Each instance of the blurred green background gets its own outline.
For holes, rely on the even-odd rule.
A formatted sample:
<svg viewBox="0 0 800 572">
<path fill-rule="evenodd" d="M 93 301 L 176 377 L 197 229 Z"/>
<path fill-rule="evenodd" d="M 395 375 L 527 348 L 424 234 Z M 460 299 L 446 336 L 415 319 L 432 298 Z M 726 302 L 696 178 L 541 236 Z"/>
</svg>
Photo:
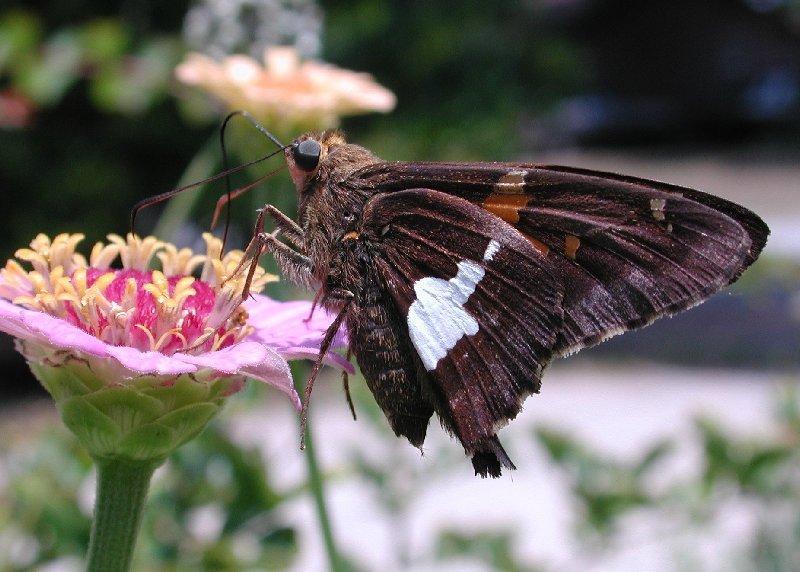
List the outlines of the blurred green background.
<svg viewBox="0 0 800 572">
<path fill-rule="evenodd" d="M 741 202 L 762 215 L 774 231 L 762 258 L 734 288 L 690 312 L 618 338 L 557 365 L 505 437 L 521 470 L 497 482 L 475 481 L 457 446 L 435 431 L 423 456 L 391 435 L 360 379 L 353 382 L 360 419 L 352 423 L 334 377 L 316 393 L 315 430 L 328 481 L 335 533 L 353 569 L 647 570 L 800 569 L 800 474 L 797 372 L 800 359 L 800 2 L 785 0 L 654 1 L 554 0 L 409 2 L 270 0 L 207 0 L 200 2 L 6 0 L 0 8 L 0 191 L 3 199 L 0 250 L 7 257 L 39 233 L 84 232 L 88 243 L 127 230 L 129 209 L 136 201 L 222 169 L 216 140 L 222 110 L 213 100 L 175 80 L 174 69 L 188 51 L 259 56 L 267 44 L 293 45 L 305 56 L 371 74 L 398 96 L 395 112 L 347 119 L 341 124 L 350 139 L 391 160 L 524 160 L 618 171 L 695 187 Z M 137 558 L 140 570 L 324 569 L 323 547 L 312 515 L 292 411 L 272 393 L 254 386 L 199 440 L 188 445 L 158 474 Z M 0 570 L 79 569 L 89 530 L 90 465 L 56 423 L 54 413 L 7 337 L 0 340 L 0 407 Z M 292 214 L 295 192 L 282 174 L 233 206 L 232 238 L 238 247 L 247 241 L 256 206 L 270 201 Z M 159 228 L 182 245 L 196 244 L 224 187 L 220 183 L 196 190 L 190 212 Z M 229 134 L 237 163 L 270 151 L 270 144 L 243 123 Z M 164 211 L 161 206 L 142 213 L 137 231 L 150 232 Z M 233 178 L 242 186 L 265 170 L 250 169 Z M 266 293 L 280 298 L 299 294 L 280 284 Z"/>
</svg>

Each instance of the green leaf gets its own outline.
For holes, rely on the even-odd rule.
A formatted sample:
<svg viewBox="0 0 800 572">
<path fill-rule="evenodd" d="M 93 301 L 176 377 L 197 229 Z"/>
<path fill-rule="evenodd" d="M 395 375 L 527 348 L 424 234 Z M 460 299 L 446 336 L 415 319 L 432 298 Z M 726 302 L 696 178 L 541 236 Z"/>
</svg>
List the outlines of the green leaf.
<svg viewBox="0 0 800 572">
<path fill-rule="evenodd" d="M 642 476 L 669 453 L 674 449 L 673 443 L 668 440 L 663 440 L 654 445 L 645 453 L 643 458 L 634 466 L 633 470 L 634 476 Z"/>
<path fill-rule="evenodd" d="M 67 29 L 58 33 L 46 42 L 41 51 L 41 55 L 35 57 L 31 56 L 26 65 L 18 67 L 16 78 L 16 87 L 38 104 L 43 106 L 52 105 L 58 102 L 79 78 L 81 62 L 83 56 L 80 38 L 74 30 Z"/>
<path fill-rule="evenodd" d="M 551 458 L 558 463 L 564 463 L 571 459 L 575 459 L 582 456 L 581 447 L 573 440 L 564 434 L 545 428 L 538 428 L 535 432 L 535 436 L 544 447 Z"/>
<path fill-rule="evenodd" d="M 120 21 L 111 19 L 101 19 L 85 24 L 80 32 L 82 43 L 85 49 L 86 59 L 88 63 L 99 66 L 107 65 L 120 60 L 125 53 L 130 43 L 130 36 Z"/>
<path fill-rule="evenodd" d="M 172 385 L 163 385 L 158 379 L 151 377 L 143 378 L 136 381 L 134 385 L 139 391 L 156 399 L 163 403 L 166 411 L 176 410 L 188 405 L 207 400 L 211 388 L 209 383 L 196 382 L 188 375 L 182 375 L 176 379 Z"/>
<path fill-rule="evenodd" d="M 88 394 L 91 390 L 75 372 L 70 366 L 47 366 L 39 363 L 31 362 L 29 364 L 32 371 L 36 377 L 52 397 L 57 402 L 70 397 Z"/>
<path fill-rule="evenodd" d="M 4 73 L 9 68 L 18 64 L 24 54 L 34 52 L 40 41 L 42 33 L 41 24 L 37 16 L 29 12 L 18 10 L 12 10 L 0 16 L 0 74 Z"/>
</svg>

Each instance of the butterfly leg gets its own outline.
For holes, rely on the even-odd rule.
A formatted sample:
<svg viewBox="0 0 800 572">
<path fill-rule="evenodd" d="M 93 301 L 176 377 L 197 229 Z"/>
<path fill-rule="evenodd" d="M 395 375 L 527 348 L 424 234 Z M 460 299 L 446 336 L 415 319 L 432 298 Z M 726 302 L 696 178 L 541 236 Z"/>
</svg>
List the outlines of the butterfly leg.
<svg viewBox="0 0 800 572">
<path fill-rule="evenodd" d="M 300 418 L 301 426 L 301 442 L 300 446 L 301 450 L 305 448 L 305 439 L 310 399 L 314 384 L 321 367 L 324 359 L 345 319 L 349 305 L 353 299 L 351 293 L 345 304 L 340 310 L 336 317 L 327 329 L 320 345 L 320 349 L 305 388 Z"/>
<path fill-rule="evenodd" d="M 350 391 L 349 386 L 349 378 L 347 370 L 342 369 L 342 383 L 347 402 L 354 421 L 356 421 L 357 417 Z M 352 355 L 352 347 L 348 345 L 345 359 L 350 362 Z"/>
<path fill-rule="evenodd" d="M 303 321 L 306 323 L 310 322 L 318 305 L 323 294 L 323 290 L 320 288 L 316 293 L 312 302 L 312 305 L 309 314 Z"/>
<path fill-rule="evenodd" d="M 261 211 L 261 214 L 268 216 L 275 222 L 277 228 L 281 229 L 282 233 L 293 246 L 301 250 L 304 248 L 304 231 L 296 222 L 273 205 L 266 204 Z"/>
<path fill-rule="evenodd" d="M 278 231 L 271 233 L 261 233 L 257 238 L 265 253 L 271 253 L 275 259 L 283 275 L 291 282 L 297 285 L 311 290 L 315 289 L 317 281 L 313 274 L 313 264 L 309 257 L 295 250 L 290 246 L 277 239 Z"/>
<path fill-rule="evenodd" d="M 261 210 L 259 214 L 260 228 L 257 228 L 256 238 L 264 252 L 272 253 L 281 271 L 288 280 L 299 286 L 309 289 L 314 289 L 316 281 L 312 273 L 313 266 L 310 258 L 303 253 L 305 240 L 303 229 L 293 220 L 273 205 L 267 204 Z M 272 233 L 263 233 L 263 220 L 264 216 L 268 216 L 275 222 L 276 230 Z M 288 245 L 278 240 L 278 234 L 284 235 L 290 244 Z"/>
<path fill-rule="evenodd" d="M 313 267 L 310 258 L 278 240 L 281 229 L 279 228 L 271 233 L 258 232 L 250 242 L 237 268 L 230 274 L 235 277 L 249 262 L 250 266 L 242 295 L 242 301 L 246 300 L 249 293 L 249 288 L 261 257 L 264 253 L 272 253 L 281 271 L 289 281 L 299 286 L 309 289 L 314 289 L 316 281 L 313 275 Z"/>
</svg>

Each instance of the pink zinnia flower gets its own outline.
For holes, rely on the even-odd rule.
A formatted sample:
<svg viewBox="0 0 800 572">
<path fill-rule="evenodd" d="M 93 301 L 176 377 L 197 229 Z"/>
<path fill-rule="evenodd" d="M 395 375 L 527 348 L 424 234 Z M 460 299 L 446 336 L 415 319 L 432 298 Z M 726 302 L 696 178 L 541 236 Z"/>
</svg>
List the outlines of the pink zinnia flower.
<svg viewBox="0 0 800 572">
<path fill-rule="evenodd" d="M 286 393 L 297 408 L 300 404 L 286 359 L 315 358 L 325 331 L 331 320 L 322 310 L 307 321 L 311 303 L 304 301 L 281 303 L 256 293 L 276 278 L 258 267 L 251 284 L 251 298 L 239 305 L 247 271 L 238 270 L 244 253 L 232 250 L 220 258 L 221 242 L 209 234 L 204 235 L 208 252 L 199 255 L 152 238 L 109 236 L 110 244 L 96 243 L 88 259 L 74 251 L 84 236 L 61 234 L 52 240 L 40 233 L 27 248 L 18 250 L 15 257 L 33 268 L 27 271 L 17 260 L 9 260 L 0 273 L 0 329 L 16 337 L 16 345 L 42 383 L 53 395 L 66 421 L 80 424 L 73 431 L 90 433 L 97 428 L 85 426 L 87 406 L 119 422 L 125 431 L 156 422 L 182 408 L 171 402 L 164 407 L 149 401 L 159 390 L 178 384 L 193 396 L 187 404 L 214 403 L 214 410 L 203 409 L 206 422 L 218 408 L 223 397 L 239 390 L 247 376 L 260 380 Z M 119 453 L 112 446 L 98 442 L 87 444 L 95 455 Z M 346 368 L 350 367 L 341 355 L 330 353 L 325 360 Z M 98 390 L 114 388 L 113 398 L 98 396 Z M 128 413 L 120 414 L 118 399 L 129 390 L 122 402 Z M 156 256 L 160 261 L 160 270 L 149 269 Z M 80 406 L 74 403 L 75 396 L 83 398 Z M 111 266 L 118 257 L 122 268 Z M 191 430 L 177 441 L 184 442 Z"/>
<path fill-rule="evenodd" d="M 222 242 L 209 234 L 204 235 L 208 252 L 199 255 L 152 238 L 109 236 L 110 244 L 96 243 L 88 259 L 75 251 L 83 235 L 60 234 L 52 240 L 41 233 L 15 257 L 33 268 L 29 270 L 16 260 L 9 260 L 0 273 L 0 330 L 11 334 L 34 374 L 53 397 L 64 422 L 96 461 L 98 471 L 96 506 L 87 564 L 89 570 L 128 570 L 150 477 L 172 451 L 198 434 L 217 413 L 228 395 L 240 390 L 247 376 L 262 380 L 289 395 L 296 407 L 300 406 L 286 358 L 315 357 L 331 320 L 322 311 L 307 319 L 311 306 L 308 302 L 279 303 L 256 293 L 275 277 L 257 267 L 248 285 L 242 251 L 233 251 L 221 256 Z M 341 356 L 330 354 L 327 359 L 350 369 Z M 160 260 L 160 270 L 150 269 L 155 257 Z M 243 289 L 252 297 L 241 304 Z M 122 268 L 111 266 L 118 257 Z"/>
</svg>

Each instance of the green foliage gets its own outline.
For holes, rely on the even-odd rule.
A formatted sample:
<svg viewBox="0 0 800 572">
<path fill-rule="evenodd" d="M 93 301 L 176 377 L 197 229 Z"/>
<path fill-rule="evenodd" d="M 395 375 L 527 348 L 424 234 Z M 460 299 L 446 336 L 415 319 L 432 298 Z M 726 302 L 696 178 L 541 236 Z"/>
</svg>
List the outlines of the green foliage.
<svg viewBox="0 0 800 572">
<path fill-rule="evenodd" d="M 703 483 L 708 493 L 721 482 L 729 482 L 735 484 L 742 492 L 766 495 L 770 495 L 777 492 L 777 487 L 782 487 L 779 481 L 782 476 L 781 469 L 796 452 L 796 446 L 789 443 L 776 443 L 738 440 L 726 435 L 719 427 L 709 420 L 700 418 L 696 424 L 704 451 L 705 465 L 703 476 Z"/>
<path fill-rule="evenodd" d="M 455 2 L 379 3 L 360 0 L 322 3 L 326 13 L 325 58 L 351 68 L 372 71 L 380 81 L 398 94 L 398 108 L 390 118 L 366 118 L 351 122 L 358 139 L 389 158 L 442 160 L 508 159 L 518 152 L 517 123 L 526 116 L 548 108 L 560 98 L 577 90 L 587 77 L 585 59 L 573 42 L 543 26 L 535 9 L 525 3 L 493 1 L 474 3 Z"/>
<path fill-rule="evenodd" d="M 112 19 L 93 19 L 83 24 L 63 27 L 46 36 L 41 31 L 46 27 L 40 16 L 34 12 L 12 11 L 0 16 L 0 76 L 9 75 L 11 87 L 39 106 L 50 107 L 58 105 L 76 83 L 82 80 L 88 81 L 92 102 L 102 111 L 139 114 L 145 111 L 160 98 L 165 97 L 174 66 L 178 63 L 182 50 L 180 43 L 162 36 L 139 38 L 135 41 L 133 31 L 121 21 Z"/>
<path fill-rule="evenodd" d="M 83 555 L 89 542 L 90 520 L 80 508 L 79 497 L 92 466 L 89 457 L 73 438 L 65 438 L 63 433 L 50 432 L 37 441 L 34 446 L 19 450 L 3 451 L 7 480 L 0 490 L 0 534 L 17 540 L 17 545 L 26 546 L 24 550 L 0 555 L 0 570 L 19 570 L 70 555 Z"/>
<path fill-rule="evenodd" d="M 705 526 L 712 526 L 716 516 L 732 504 L 746 503 L 749 512 L 756 520 L 754 539 L 730 557 L 748 569 L 784 571 L 797 570 L 800 562 L 800 400 L 796 387 L 790 387 L 781 398 L 777 414 L 778 438 L 733 436 L 709 419 L 698 419 L 695 424 L 702 457 L 700 472 L 692 477 L 675 479 L 658 494 L 651 492 L 647 478 L 674 447 L 668 442 L 657 443 L 636 459 L 623 462 L 602 457 L 574 439 L 555 430 L 538 429 L 536 439 L 568 477 L 572 494 L 586 516 L 581 526 L 587 526 L 610 546 L 622 519 L 634 509 L 643 509 L 662 515 L 665 521 L 682 522 L 681 528 L 696 528 L 699 535 Z"/>
<path fill-rule="evenodd" d="M 510 531 L 487 532 L 481 532 L 474 534 L 467 534 L 447 530 L 440 533 L 437 549 L 437 557 L 442 560 L 455 559 L 461 559 L 469 557 L 484 563 L 493 570 L 507 572 L 522 572 L 538 570 L 538 568 L 531 567 L 522 562 L 515 556 L 513 548 L 513 535 Z"/>
<path fill-rule="evenodd" d="M 707 420 L 698 420 L 696 435 L 702 459 L 696 474 L 670 478 L 653 490 L 653 477 L 664 478 L 662 470 L 676 449 L 666 442 L 657 443 L 630 460 L 618 461 L 557 430 L 537 429 L 536 439 L 563 473 L 579 509 L 577 545 L 589 555 L 617 547 L 628 514 L 645 512 L 667 528 L 652 540 L 666 543 L 676 532 L 701 537 L 732 503 L 744 504 L 755 519 L 755 535 L 726 560 L 745 569 L 786 571 L 799 569 L 800 557 L 800 401 L 795 391 L 787 391 L 779 403 L 777 437 L 734 436 Z M 156 475 L 137 552 L 139 570 L 283 569 L 293 562 L 299 548 L 294 530 L 278 516 L 283 502 L 306 489 L 283 494 L 274 489 L 260 452 L 232 442 L 215 423 L 200 436 L 182 447 Z M 71 556 L 79 562 L 88 541 L 89 523 L 87 496 L 91 467 L 88 457 L 72 440 L 53 433 L 2 452 L 6 479 L 0 486 L 0 569 L 19 570 Z M 434 481 L 448 477 L 462 461 L 461 452 L 449 446 L 438 447 L 433 439 L 423 464 L 409 462 L 407 446 L 393 439 L 361 383 L 351 384 L 364 432 L 380 431 L 391 448 L 377 457 L 360 447 L 353 450 L 349 472 L 338 470 L 328 475 L 335 480 L 355 478 L 365 485 L 364 494 L 377 499 L 392 527 L 394 554 L 383 556 L 403 568 L 472 562 L 495 570 L 533 570 L 532 564 L 520 558 L 515 548 L 517 532 L 502 525 L 465 530 L 452 523 L 438 532 L 430 553 L 412 553 L 408 544 L 415 503 Z M 2 551 L 9 538 L 16 538 L 17 552 L 15 559 Z M 675 558 L 692 558 L 691 551 Z"/>
<path fill-rule="evenodd" d="M 233 443 L 218 426 L 212 424 L 201 436 L 178 450 L 154 479 L 137 548 L 135 570 L 182 570 L 283 569 L 291 563 L 297 551 L 294 529 L 284 524 L 275 511 L 286 498 L 271 487 L 260 452 Z M 82 559 L 89 541 L 90 517 L 81 507 L 90 485 L 91 463 L 84 450 L 62 432 L 51 432 L 38 439 L 35 446 L 4 451 L 9 480 L 0 487 L 0 538 L 16 538 L 16 545 L 30 547 L 15 556 L 0 550 L 0 569 L 9 571 L 27 569 L 67 557 Z"/>
<path fill-rule="evenodd" d="M 187 569 L 236 569 L 247 566 L 263 569 L 281 569 L 290 563 L 297 551 L 294 530 L 280 523 L 273 512 L 285 498 L 270 487 L 262 456 L 256 449 L 245 449 L 234 443 L 217 427 L 212 424 L 212 429 L 180 449 L 170 459 L 167 474 L 156 480 L 157 488 L 150 498 L 143 528 L 143 538 L 150 554 L 140 551 L 144 563 L 153 555 L 165 565 Z M 187 532 L 193 517 L 205 509 L 214 517 L 216 533 L 202 541 Z M 248 555 L 248 559 L 242 559 L 241 551 Z"/>
<path fill-rule="evenodd" d="M 41 40 L 42 30 L 41 22 L 37 16 L 30 12 L 18 10 L 11 10 L 0 15 L 0 74 L 9 72 L 13 69 L 19 69 L 25 67 L 20 62 L 36 49 Z"/>
<path fill-rule="evenodd" d="M 710 495 L 721 486 L 734 486 L 741 494 L 756 496 L 766 500 L 789 498 L 800 500 L 800 404 L 796 388 L 786 388 L 779 405 L 777 419 L 780 430 L 780 438 L 776 440 L 761 438 L 738 438 L 728 435 L 718 426 L 708 419 L 698 419 L 696 424 L 704 454 L 704 468 L 702 479 L 705 493 Z"/>
<path fill-rule="evenodd" d="M 668 454 L 672 446 L 666 441 L 659 442 L 651 446 L 638 458 L 632 461 L 622 462 L 603 457 L 593 452 L 566 434 L 550 429 L 540 428 L 535 432 L 535 436 L 554 462 L 560 466 L 570 477 L 573 491 L 585 513 L 585 522 L 593 530 L 602 534 L 612 533 L 619 518 L 632 509 L 653 505 L 658 499 L 648 491 L 645 481 L 660 460 Z"/>
<path fill-rule="evenodd" d="M 37 13 L 13 11 L 0 16 L 0 77 L 8 74 L 11 88 L 29 99 L 39 107 L 55 107 L 80 80 L 88 81 L 92 102 L 102 111 L 136 114 L 144 113 L 159 99 L 166 96 L 173 68 L 180 60 L 182 50 L 180 44 L 166 37 L 134 38 L 132 31 L 121 20 L 107 19 L 94 19 L 79 25 L 62 27 L 46 37 L 42 32 L 46 25 Z"/>
<path fill-rule="evenodd" d="M 395 438 L 388 426 L 383 414 L 361 380 L 361 383 L 351 383 L 351 390 L 360 422 L 366 425 L 365 430 L 370 429 L 379 433 L 383 439 L 388 440 L 388 450 L 377 458 L 361 448 L 354 448 L 350 455 L 350 463 L 355 472 L 353 476 L 368 486 L 383 510 L 385 518 L 392 524 L 392 554 L 383 556 L 387 561 L 394 562 L 400 570 L 415 566 L 424 567 L 463 562 L 482 564 L 494 570 L 522 572 L 535 569 L 518 557 L 514 549 L 514 534 L 512 530 L 490 527 L 465 532 L 457 529 L 447 529 L 439 531 L 432 554 L 412 554 L 408 543 L 414 502 L 426 494 L 426 487 L 437 478 L 445 478 L 459 467 L 464 467 L 462 453 L 448 442 L 437 446 L 431 438 L 426 445 L 424 463 L 409 463 L 408 444 Z"/>
</svg>

